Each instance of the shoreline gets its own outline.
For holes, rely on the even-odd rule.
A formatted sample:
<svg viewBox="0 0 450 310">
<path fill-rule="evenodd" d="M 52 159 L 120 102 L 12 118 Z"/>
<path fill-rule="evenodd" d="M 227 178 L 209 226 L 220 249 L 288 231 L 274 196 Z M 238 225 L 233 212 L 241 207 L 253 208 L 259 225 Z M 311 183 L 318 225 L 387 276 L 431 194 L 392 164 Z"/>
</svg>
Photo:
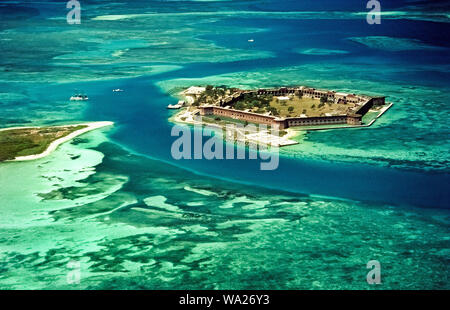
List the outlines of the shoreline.
<svg viewBox="0 0 450 310">
<path fill-rule="evenodd" d="M 6 128 L 0 129 L 1 131 L 36 128 L 55 127 L 65 127 L 88 126 L 81 129 L 73 132 L 68 135 L 51 142 L 45 151 L 39 154 L 30 155 L 17 157 L 11 160 L 7 160 L 4 162 L 14 162 L 29 161 L 43 158 L 49 155 L 59 147 L 62 144 L 71 140 L 78 136 L 79 136 L 90 131 L 105 127 L 114 125 L 114 122 L 106 121 L 99 122 L 94 122 L 74 124 L 69 125 L 53 126 L 24 127 L 18 127 Z"/>
</svg>

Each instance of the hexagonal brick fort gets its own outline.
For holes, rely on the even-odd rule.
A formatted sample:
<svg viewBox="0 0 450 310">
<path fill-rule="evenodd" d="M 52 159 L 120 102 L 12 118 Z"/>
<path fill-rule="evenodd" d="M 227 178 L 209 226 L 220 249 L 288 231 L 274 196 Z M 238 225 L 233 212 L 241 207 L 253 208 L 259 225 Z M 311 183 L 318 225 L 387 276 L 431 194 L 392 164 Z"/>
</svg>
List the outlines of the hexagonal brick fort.
<svg viewBox="0 0 450 310">
<path fill-rule="evenodd" d="M 362 118 L 372 107 L 385 105 L 385 96 L 373 97 L 363 95 L 349 94 L 300 86 L 291 88 L 285 87 L 273 89 L 240 90 L 225 98 L 219 100 L 214 105 L 205 105 L 199 106 L 200 115 L 214 115 L 233 118 L 254 123 L 264 124 L 277 127 L 281 130 L 291 127 L 300 126 L 310 126 L 340 124 L 358 125 L 362 125 Z M 296 95 L 300 95 L 311 98 L 318 99 L 324 96 L 336 103 L 352 103 L 355 107 L 348 114 L 309 117 L 304 115 L 299 117 L 278 117 L 270 115 L 238 110 L 232 108 L 233 104 L 242 99 L 245 94 L 283 96 Z"/>
</svg>

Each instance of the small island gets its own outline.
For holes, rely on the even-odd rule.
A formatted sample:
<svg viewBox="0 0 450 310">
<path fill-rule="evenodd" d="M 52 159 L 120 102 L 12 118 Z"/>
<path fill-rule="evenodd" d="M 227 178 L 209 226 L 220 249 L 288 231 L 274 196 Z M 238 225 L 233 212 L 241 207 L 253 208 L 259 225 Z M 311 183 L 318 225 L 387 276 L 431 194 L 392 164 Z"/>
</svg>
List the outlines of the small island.
<svg viewBox="0 0 450 310">
<path fill-rule="evenodd" d="M 223 128 L 230 123 L 237 123 L 246 125 L 250 123 L 266 125 L 270 128 L 276 128 L 281 138 L 277 142 L 278 147 L 299 143 L 288 139 L 296 134 L 290 129 L 305 130 L 324 130 L 346 128 L 369 127 L 393 105 L 387 104 L 384 96 L 372 96 L 352 94 L 312 88 L 304 86 L 292 87 L 284 87 L 269 89 L 245 90 L 223 86 L 214 87 L 210 85 L 205 87 L 199 86 L 194 86 L 184 90 L 180 95 L 184 100 L 178 106 L 188 106 L 174 117 L 174 121 L 191 124 L 197 124 L 196 116 L 202 116 L 201 124 L 215 125 Z"/>
<path fill-rule="evenodd" d="M 0 162 L 5 161 L 24 161 L 42 158 L 48 155 L 60 145 L 78 136 L 90 131 L 107 126 L 113 125 L 113 122 L 91 122 L 81 124 L 46 127 L 21 127 L 0 129 Z"/>
</svg>

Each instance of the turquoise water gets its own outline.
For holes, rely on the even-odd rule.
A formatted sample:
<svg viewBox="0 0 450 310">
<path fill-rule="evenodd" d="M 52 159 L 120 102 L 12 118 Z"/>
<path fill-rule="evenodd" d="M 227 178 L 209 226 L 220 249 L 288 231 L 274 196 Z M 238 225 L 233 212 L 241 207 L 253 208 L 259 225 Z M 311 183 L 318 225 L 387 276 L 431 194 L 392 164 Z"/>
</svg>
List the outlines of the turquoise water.
<svg viewBox="0 0 450 310">
<path fill-rule="evenodd" d="M 114 128 L 92 132 L 66 144 L 49 157 L 33 162 L 0 164 L 0 289 L 99 289 L 104 288 L 171 289 L 373 289 L 366 282 L 366 262 L 375 258 L 382 264 L 382 284 L 376 289 L 449 289 L 449 156 L 448 103 L 449 80 L 448 6 L 407 7 L 401 0 L 388 4 L 391 11 L 379 26 L 367 26 L 360 1 L 347 1 L 344 8 L 325 0 L 312 3 L 256 1 L 250 5 L 244 1 L 139 3 L 106 2 L 83 3 L 82 25 L 65 25 L 65 5 L 30 1 L 21 5 L 5 2 L 0 7 L 3 22 L 0 26 L 0 126 L 45 125 L 98 120 L 114 120 Z M 296 84 L 386 96 L 394 105 L 372 128 L 314 132 L 297 137 L 300 144 L 282 149 L 278 170 L 260 172 L 258 160 L 172 160 L 170 153 L 172 124 L 167 120 L 173 113 L 164 107 L 178 100 L 173 96 L 180 87 L 201 84 L 227 85 L 248 88 Z M 79 285 L 66 282 L 70 261 L 80 262 L 81 278 Z M 88 93 L 90 102 L 71 103 L 67 100 L 74 91 Z M 112 93 L 115 88 L 125 89 L 123 93 Z"/>
</svg>

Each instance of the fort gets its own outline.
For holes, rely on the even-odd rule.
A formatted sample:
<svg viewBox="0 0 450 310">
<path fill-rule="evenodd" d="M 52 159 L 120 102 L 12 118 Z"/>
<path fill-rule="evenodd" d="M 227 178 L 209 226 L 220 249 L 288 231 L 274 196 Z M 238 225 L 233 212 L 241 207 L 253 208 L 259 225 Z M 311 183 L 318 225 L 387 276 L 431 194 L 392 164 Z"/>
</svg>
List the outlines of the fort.
<svg viewBox="0 0 450 310">
<path fill-rule="evenodd" d="M 242 121 L 267 125 L 275 127 L 281 130 L 292 127 L 303 126 L 312 126 L 346 124 L 350 126 L 363 126 L 362 118 L 372 109 L 380 110 L 386 105 L 385 98 L 381 96 L 375 97 L 343 93 L 300 86 L 301 87 L 285 87 L 270 89 L 246 90 L 233 89 L 221 92 L 221 95 L 213 94 L 210 87 L 210 96 L 205 96 L 206 90 L 200 93 L 196 87 L 193 101 L 197 106 L 199 114 L 203 116 L 213 116 L 230 118 Z M 189 90 L 185 93 L 189 96 Z M 210 98 L 209 102 L 204 98 Z"/>
</svg>

